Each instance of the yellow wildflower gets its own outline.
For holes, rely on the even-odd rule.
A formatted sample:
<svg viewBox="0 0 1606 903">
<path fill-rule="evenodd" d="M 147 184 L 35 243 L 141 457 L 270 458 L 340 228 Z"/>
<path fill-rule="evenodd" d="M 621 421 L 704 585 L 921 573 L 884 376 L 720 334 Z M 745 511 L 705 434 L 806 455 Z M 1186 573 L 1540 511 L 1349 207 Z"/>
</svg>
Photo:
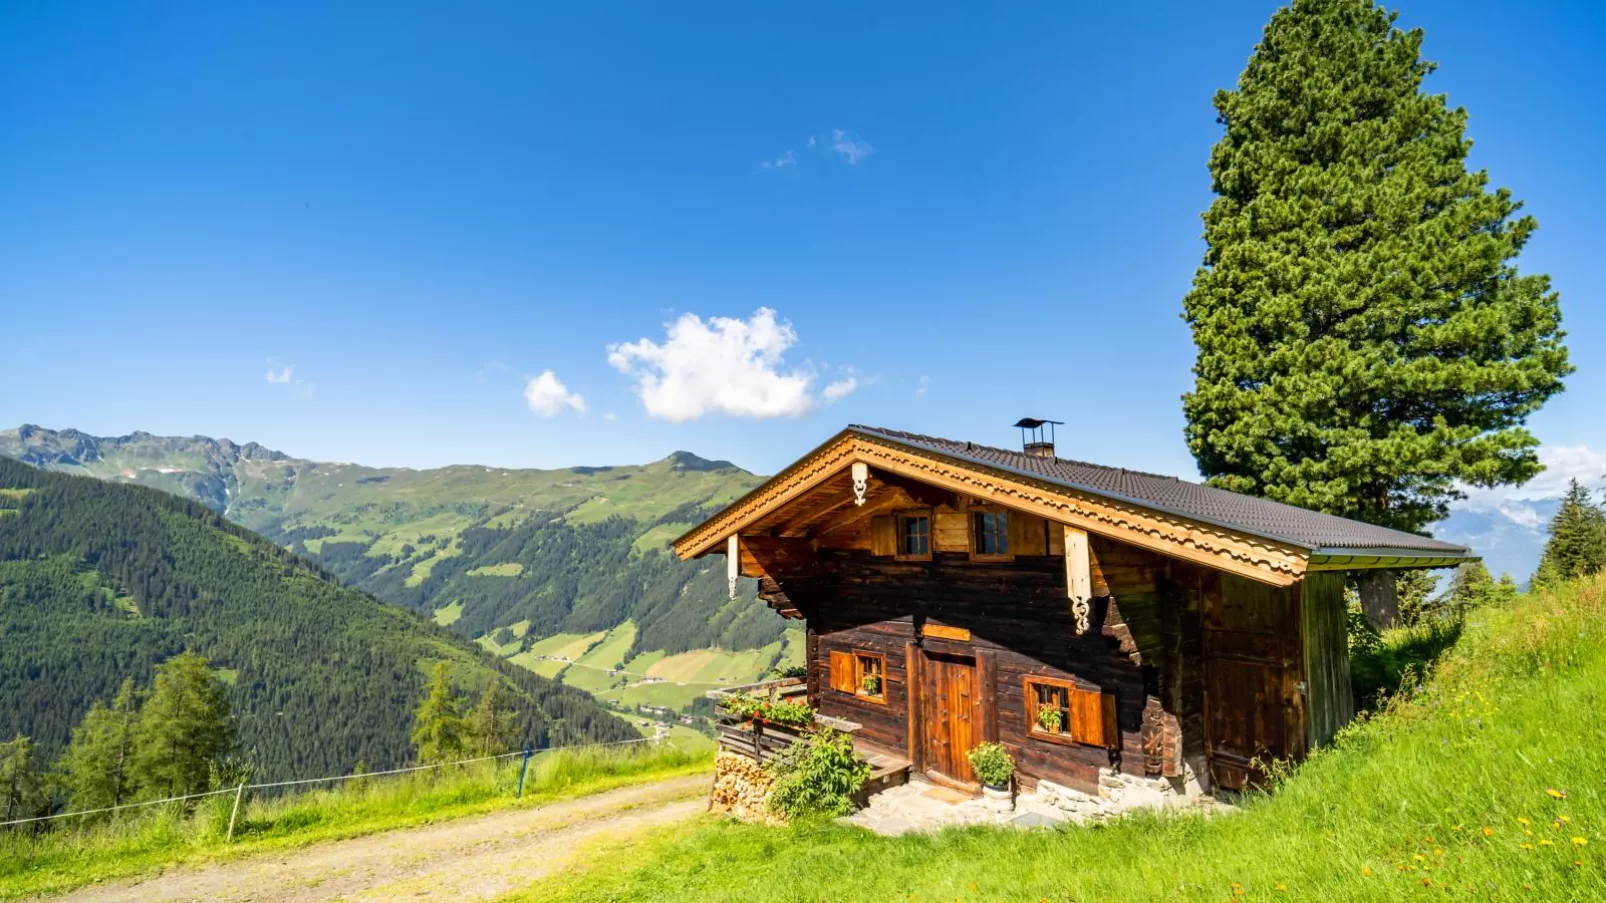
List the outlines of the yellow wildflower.
<svg viewBox="0 0 1606 903">
<path fill-rule="evenodd" d="M 1413 859 L 1418 862 L 1425 862 L 1425 857 L 1420 854 L 1414 854 Z"/>
<path fill-rule="evenodd" d="M 1552 846 L 1553 842 L 1547 838 L 1543 838 L 1539 841 L 1539 845 L 1544 846 Z"/>
<path fill-rule="evenodd" d="M 1373 873 L 1371 869 L 1363 866 L 1361 870 L 1361 874 L 1366 877 L 1370 877 Z"/>
<path fill-rule="evenodd" d="M 1482 833 L 1486 836 L 1491 836 L 1495 833 L 1493 828 L 1485 825 L 1482 829 Z"/>
<path fill-rule="evenodd" d="M 1524 826 L 1528 826 L 1532 823 L 1524 817 L 1519 817 L 1515 820 L 1520 824 Z"/>
<path fill-rule="evenodd" d="M 1546 793 L 1554 799 L 1562 799 L 1566 797 L 1566 793 L 1564 791 L 1553 788 L 1547 788 Z"/>
<path fill-rule="evenodd" d="M 1586 838 L 1582 837 L 1572 837 L 1571 841 L 1573 845 L 1581 847 L 1587 845 L 1588 842 Z"/>
<path fill-rule="evenodd" d="M 1534 848 L 1532 844 L 1526 843 L 1520 844 L 1520 848 L 1526 850 L 1530 850 L 1530 851 Z"/>
</svg>

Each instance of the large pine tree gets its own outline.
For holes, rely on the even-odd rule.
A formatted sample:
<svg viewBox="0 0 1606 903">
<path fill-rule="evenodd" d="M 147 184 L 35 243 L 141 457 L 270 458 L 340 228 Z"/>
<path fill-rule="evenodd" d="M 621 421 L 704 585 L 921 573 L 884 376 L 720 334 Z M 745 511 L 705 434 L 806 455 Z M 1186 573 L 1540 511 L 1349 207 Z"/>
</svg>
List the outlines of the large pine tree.
<svg viewBox="0 0 1606 903">
<path fill-rule="evenodd" d="M 1370 0 L 1296 0 L 1274 14 L 1235 89 L 1219 91 L 1214 102 L 1225 131 L 1210 161 L 1216 199 L 1204 216 L 1208 252 L 1183 306 L 1198 349 L 1195 388 L 1184 400 L 1189 448 L 1213 485 L 1414 531 L 1444 516 L 1457 482 L 1485 486 L 1521 482 L 1541 470 L 1525 418 L 1558 391 L 1571 368 L 1562 339 L 1558 298 L 1545 275 L 1520 275 L 1513 261 L 1537 226 L 1505 189 L 1489 191 L 1486 172 L 1467 172 L 1466 112 L 1420 90 L 1434 64 L 1421 59 L 1422 31 L 1395 28 L 1395 16 Z"/>
</svg>

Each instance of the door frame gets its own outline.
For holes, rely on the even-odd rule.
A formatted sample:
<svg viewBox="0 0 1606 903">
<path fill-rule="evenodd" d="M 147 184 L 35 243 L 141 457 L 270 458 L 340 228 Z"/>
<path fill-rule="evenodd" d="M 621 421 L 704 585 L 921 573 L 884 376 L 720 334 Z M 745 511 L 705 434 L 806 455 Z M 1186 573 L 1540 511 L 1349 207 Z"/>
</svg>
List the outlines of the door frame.
<svg viewBox="0 0 1606 903">
<path fill-rule="evenodd" d="M 925 713 L 927 702 L 933 703 L 929 678 L 932 659 L 939 657 L 961 668 L 967 660 L 971 675 L 971 722 L 973 739 L 979 743 L 989 739 L 985 717 L 992 707 L 989 700 L 990 682 L 983 683 L 984 676 L 990 676 L 991 669 L 977 650 L 954 651 L 921 647 L 910 642 L 908 650 L 911 667 L 909 684 L 912 691 L 909 695 L 910 716 L 909 721 L 910 758 L 913 771 L 933 783 L 970 793 L 978 792 L 980 781 L 969 781 L 934 770 L 935 763 L 926 762 L 927 727 Z"/>
</svg>

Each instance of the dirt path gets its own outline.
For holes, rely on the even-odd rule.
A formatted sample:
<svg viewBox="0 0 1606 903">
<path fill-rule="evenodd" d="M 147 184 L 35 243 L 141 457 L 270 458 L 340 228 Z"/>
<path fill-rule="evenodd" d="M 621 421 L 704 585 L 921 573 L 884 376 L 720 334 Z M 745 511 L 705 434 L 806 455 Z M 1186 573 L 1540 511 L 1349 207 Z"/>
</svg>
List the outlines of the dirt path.
<svg viewBox="0 0 1606 903">
<path fill-rule="evenodd" d="M 626 788 L 531 809 L 502 812 L 259 855 L 220 864 L 178 869 L 142 880 L 109 882 L 52 899 L 67 901 L 250 901 L 254 903 L 300 903 L 330 900 L 486 900 L 527 885 L 566 866 L 586 841 L 602 835 L 683 820 L 705 810 L 708 776 L 694 775 L 662 782 Z"/>
</svg>

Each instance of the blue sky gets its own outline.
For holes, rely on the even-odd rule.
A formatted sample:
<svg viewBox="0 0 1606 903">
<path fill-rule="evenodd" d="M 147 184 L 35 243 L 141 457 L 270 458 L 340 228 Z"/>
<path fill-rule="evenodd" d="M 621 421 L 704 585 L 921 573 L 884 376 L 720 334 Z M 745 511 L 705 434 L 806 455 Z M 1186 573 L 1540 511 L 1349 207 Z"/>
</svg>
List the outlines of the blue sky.
<svg viewBox="0 0 1606 903">
<path fill-rule="evenodd" d="M 648 461 L 681 448 L 769 473 L 851 420 L 1008 445 L 1020 415 L 1062 418 L 1061 454 L 1192 477 L 1178 398 L 1190 386 L 1191 342 L 1178 311 L 1202 252 L 1199 214 L 1208 204 L 1213 90 L 1233 84 L 1275 3 L 881 5 L 487 4 L 0 4 L 0 304 L 5 308 L 0 424 L 225 436 L 309 457 L 416 466 L 463 462 L 540 466 Z M 1606 470 L 1606 368 L 1606 254 L 1602 45 L 1606 14 L 1597 4 L 1411 0 L 1400 21 L 1427 29 L 1426 55 L 1442 64 L 1428 85 L 1469 110 L 1475 162 L 1524 201 L 1542 225 L 1520 266 L 1552 275 L 1561 293 L 1577 375 L 1531 425 L 1563 472 Z M 773 354 L 754 369 L 731 357 L 758 348 Z M 641 394 L 643 373 L 670 380 Z"/>
</svg>

